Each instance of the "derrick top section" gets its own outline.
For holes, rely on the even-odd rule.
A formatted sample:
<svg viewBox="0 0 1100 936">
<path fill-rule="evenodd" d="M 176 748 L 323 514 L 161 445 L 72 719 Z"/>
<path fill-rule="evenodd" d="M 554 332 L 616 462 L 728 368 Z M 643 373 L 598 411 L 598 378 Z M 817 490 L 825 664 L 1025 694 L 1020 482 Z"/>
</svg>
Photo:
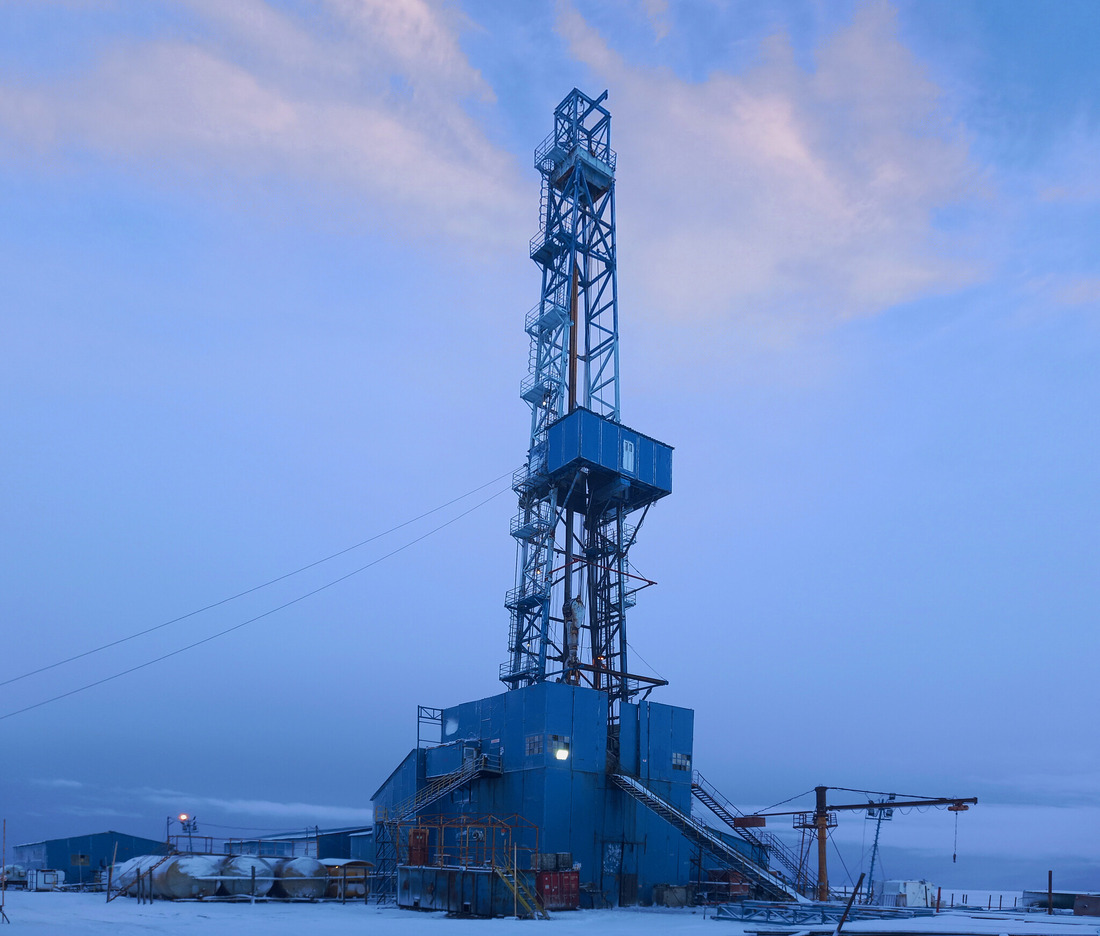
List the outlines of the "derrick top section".
<svg viewBox="0 0 1100 936">
<path fill-rule="evenodd" d="M 568 184 L 578 161 L 585 165 L 587 182 L 596 196 L 606 190 L 614 179 L 616 155 L 611 146 L 611 115 L 602 105 L 608 94 L 606 90 L 595 100 L 574 87 L 554 111 L 554 130 L 535 150 L 534 165 L 556 188 L 561 189 Z"/>
</svg>

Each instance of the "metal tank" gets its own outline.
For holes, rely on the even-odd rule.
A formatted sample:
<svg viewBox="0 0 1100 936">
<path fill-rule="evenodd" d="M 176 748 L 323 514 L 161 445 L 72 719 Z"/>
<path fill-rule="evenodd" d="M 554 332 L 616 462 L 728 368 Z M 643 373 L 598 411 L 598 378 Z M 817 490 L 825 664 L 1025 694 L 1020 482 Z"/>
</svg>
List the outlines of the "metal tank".
<svg viewBox="0 0 1100 936">
<path fill-rule="evenodd" d="M 275 871 L 278 888 L 282 896 L 298 899 L 316 899 L 324 896 L 328 882 L 327 868 L 319 861 L 308 856 L 281 860 L 276 866 Z"/>
<path fill-rule="evenodd" d="M 241 855 L 227 858 L 221 870 L 222 893 L 226 896 L 249 896 L 262 897 L 268 894 L 274 884 L 274 872 L 271 864 L 259 856 Z"/>
<path fill-rule="evenodd" d="M 114 866 L 111 877 L 112 881 L 112 887 L 122 892 L 127 896 L 137 896 L 137 883 L 139 875 L 147 875 L 150 869 L 165 859 L 163 856 L 153 855 L 144 855 L 135 857 Z"/>
<path fill-rule="evenodd" d="M 167 899 L 177 899 L 211 897 L 217 893 L 224 858 L 220 856 L 206 855 L 181 855 L 169 859 L 153 870 L 153 891 L 155 896 Z"/>
</svg>

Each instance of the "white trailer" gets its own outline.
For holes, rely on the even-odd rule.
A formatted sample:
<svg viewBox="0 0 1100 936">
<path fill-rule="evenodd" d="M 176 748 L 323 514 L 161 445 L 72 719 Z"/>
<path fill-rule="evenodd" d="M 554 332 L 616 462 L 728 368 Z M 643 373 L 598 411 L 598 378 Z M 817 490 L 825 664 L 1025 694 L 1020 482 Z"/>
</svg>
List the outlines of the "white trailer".
<svg viewBox="0 0 1100 936">
<path fill-rule="evenodd" d="M 937 886 L 925 880 L 914 881 L 910 880 L 888 880 L 883 883 L 882 902 L 883 906 L 934 908 L 936 900 Z"/>
<path fill-rule="evenodd" d="M 29 869 L 27 873 L 27 889 L 34 891 L 45 891 L 56 890 L 63 886 L 65 881 L 65 874 L 64 870 L 46 869 Z"/>
</svg>

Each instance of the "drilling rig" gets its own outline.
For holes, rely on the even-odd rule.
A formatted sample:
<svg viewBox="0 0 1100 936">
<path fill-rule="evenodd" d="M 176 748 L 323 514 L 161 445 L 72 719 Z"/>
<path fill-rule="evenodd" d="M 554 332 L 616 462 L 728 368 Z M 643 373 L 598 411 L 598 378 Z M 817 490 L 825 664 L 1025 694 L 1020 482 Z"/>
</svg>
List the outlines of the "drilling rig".
<svg viewBox="0 0 1100 936">
<path fill-rule="evenodd" d="M 510 529 L 518 544 L 517 581 L 505 600 L 511 615 L 507 661 L 501 666 L 500 679 L 512 689 L 550 680 L 593 688 L 607 694 L 613 750 L 619 703 L 643 697 L 665 680 L 630 672 L 626 620 L 638 591 L 654 583 L 634 573 L 627 556 L 650 506 L 671 491 L 672 447 L 623 426 L 620 417 L 619 349 L 615 204 L 615 153 L 611 146 L 611 114 L 602 106 L 607 92 L 594 100 L 575 89 L 554 111 L 554 130 L 536 150 L 535 165 L 541 174 L 540 230 L 532 240 L 530 254 L 541 272 L 541 297 L 525 318 L 531 341 L 529 372 L 519 388 L 532 413 L 527 460 L 512 480 L 520 505 Z"/>
<path fill-rule="evenodd" d="M 569 876 L 593 906 L 651 903 L 660 887 L 714 883 L 771 899 L 802 900 L 794 883 L 768 866 L 780 845 L 750 831 L 744 817 L 692 769 L 694 712 L 648 699 L 664 679 L 636 673 L 629 661 L 626 620 L 638 592 L 654 582 L 638 575 L 627 557 L 650 507 L 672 490 L 672 447 L 622 424 L 620 406 L 615 180 L 616 163 L 606 91 L 595 99 L 574 88 L 554 110 L 552 132 L 534 151 L 541 184 L 539 228 L 529 247 L 540 274 L 540 298 L 523 320 L 531 342 L 528 372 L 519 391 L 531 412 L 526 461 L 512 478 L 519 508 L 509 527 L 518 551 L 516 581 L 504 600 L 509 613 L 508 656 L 497 674 L 508 690 L 498 695 L 443 708 L 419 706 L 417 745 L 374 794 L 375 895 L 404 906 L 496 915 L 522 904 L 537 916 L 541 891 L 525 889 L 525 878 L 535 867 Z M 693 799 L 705 803 L 728 828 L 720 833 L 691 814 Z M 495 884 L 505 881 L 504 906 Z"/>
</svg>

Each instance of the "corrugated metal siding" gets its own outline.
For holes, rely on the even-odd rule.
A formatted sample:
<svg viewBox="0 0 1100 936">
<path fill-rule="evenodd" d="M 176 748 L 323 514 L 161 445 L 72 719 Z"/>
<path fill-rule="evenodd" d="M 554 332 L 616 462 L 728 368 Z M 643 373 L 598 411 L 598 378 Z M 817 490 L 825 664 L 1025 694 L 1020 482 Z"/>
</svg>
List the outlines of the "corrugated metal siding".
<svg viewBox="0 0 1100 936">
<path fill-rule="evenodd" d="M 580 881 L 597 886 L 610 904 L 633 900 L 650 904 L 655 885 L 689 883 L 694 848 L 670 825 L 606 783 L 607 696 L 601 691 L 555 683 L 544 683 L 443 709 L 443 741 L 453 751 L 467 744 L 478 744 L 483 752 L 501 755 L 503 775 L 480 779 L 430 808 L 427 813 L 448 818 L 521 815 L 539 827 L 541 852 L 571 852 L 580 866 Z M 637 775 L 658 794 L 685 812 L 691 809 L 691 770 L 673 767 L 673 754 L 693 756 L 693 711 L 685 708 L 647 702 L 620 707 L 620 763 L 625 771 Z M 415 782 L 424 783 L 425 770 L 416 773 L 414 751 L 384 785 L 387 803 L 413 795 Z M 552 754 L 550 740 L 554 735 L 569 739 L 570 758 L 558 761 Z M 434 775 L 452 755 L 437 747 L 424 753 Z M 538 751 L 529 751 L 528 738 L 542 739 Z M 390 788 L 401 787 L 401 795 L 391 795 Z"/>
<path fill-rule="evenodd" d="M 672 447 L 584 409 L 577 409 L 550 426 L 547 435 L 547 470 L 552 477 L 584 464 L 604 472 L 631 479 L 639 485 L 638 506 L 672 491 Z M 633 503 L 634 495 L 627 499 Z"/>
<path fill-rule="evenodd" d="M 376 856 L 373 830 L 369 832 L 354 833 L 349 836 L 349 843 L 350 859 L 355 860 L 367 861 L 374 864 Z"/>
<path fill-rule="evenodd" d="M 15 861 L 30 869 L 50 868 L 64 871 L 69 884 L 92 883 L 98 873 L 111 863 L 117 843 L 117 855 L 120 862 L 141 855 L 163 853 L 165 843 L 131 835 L 110 831 L 106 832 L 53 840 L 15 847 Z M 83 863 L 73 862 L 80 855 Z"/>
</svg>

